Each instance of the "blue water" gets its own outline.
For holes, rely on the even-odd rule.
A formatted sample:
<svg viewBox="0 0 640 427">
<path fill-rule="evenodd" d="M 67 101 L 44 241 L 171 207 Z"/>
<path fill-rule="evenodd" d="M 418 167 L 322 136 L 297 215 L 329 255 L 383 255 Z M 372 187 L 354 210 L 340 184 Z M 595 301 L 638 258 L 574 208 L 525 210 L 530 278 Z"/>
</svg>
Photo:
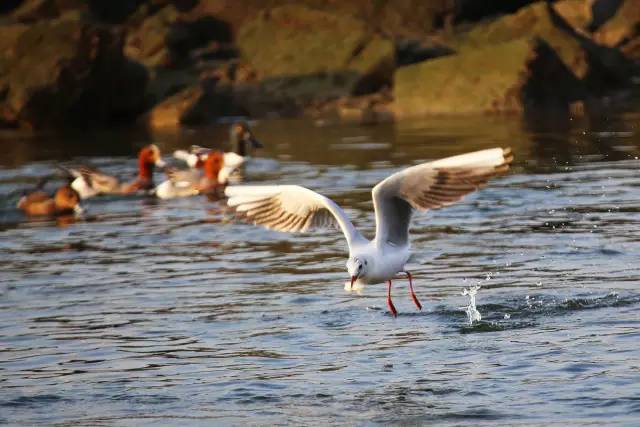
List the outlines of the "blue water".
<svg viewBox="0 0 640 427">
<path fill-rule="evenodd" d="M 409 264 L 424 311 L 418 312 L 409 299 L 406 280 L 394 281 L 394 300 L 400 316 L 392 319 L 385 304 L 385 285 L 367 287 L 361 295 L 344 292 L 346 249 L 340 232 L 287 235 L 237 223 L 221 203 L 198 197 L 163 202 L 143 197 L 107 197 L 88 200 L 86 216 L 73 221 L 27 220 L 12 208 L 19 190 L 51 174 L 50 190 L 60 182 L 54 165 L 61 161 L 90 161 L 104 170 L 125 176 L 135 174 L 135 147 L 153 140 L 167 153 L 194 143 L 217 146 L 227 133 L 224 126 L 162 134 L 116 131 L 102 134 L 28 137 L 5 133 L 0 163 L 0 315 L 0 422 L 9 425 L 111 426 L 168 425 L 599 425 L 640 426 L 640 174 L 640 114 L 634 112 L 607 118 L 551 122 L 488 117 L 407 122 L 366 127 L 304 121 L 257 121 L 254 131 L 267 147 L 247 167 L 246 180 L 255 183 L 293 183 L 308 186 L 337 200 L 366 234 L 374 234 L 370 188 L 389 174 L 414 163 L 492 146 L 511 146 L 517 158 L 511 172 L 453 207 L 416 216 L 412 228 L 414 255 Z M 483 319 L 470 325 L 465 311 L 470 300 L 461 291 L 480 284 L 476 302 Z"/>
</svg>

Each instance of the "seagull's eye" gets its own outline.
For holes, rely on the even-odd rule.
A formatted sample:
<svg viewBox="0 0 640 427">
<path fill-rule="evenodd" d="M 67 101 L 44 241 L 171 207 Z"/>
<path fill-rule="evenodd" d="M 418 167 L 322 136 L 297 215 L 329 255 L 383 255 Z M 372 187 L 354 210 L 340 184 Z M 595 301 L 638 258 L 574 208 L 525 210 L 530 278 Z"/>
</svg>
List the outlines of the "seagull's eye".
<svg viewBox="0 0 640 427">
<path fill-rule="evenodd" d="M 365 260 L 364 264 L 366 265 L 369 263 Z"/>
</svg>

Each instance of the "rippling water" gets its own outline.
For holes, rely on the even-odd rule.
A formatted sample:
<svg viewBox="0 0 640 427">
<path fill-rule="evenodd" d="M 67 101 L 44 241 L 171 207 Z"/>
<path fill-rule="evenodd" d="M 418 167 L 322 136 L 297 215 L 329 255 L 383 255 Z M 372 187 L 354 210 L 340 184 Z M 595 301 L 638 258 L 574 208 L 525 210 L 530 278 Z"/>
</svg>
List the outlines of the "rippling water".
<svg viewBox="0 0 640 427">
<path fill-rule="evenodd" d="M 226 127 L 161 134 L 116 131 L 94 135 L 1 136 L 0 175 L 0 422 L 15 425 L 324 425 L 328 424 L 477 425 L 637 425 L 640 421 L 640 291 L 639 287 L 640 193 L 640 114 L 631 112 L 602 119 L 521 122 L 513 118 L 471 118 L 408 122 L 370 127 L 299 121 L 256 122 L 255 133 L 267 146 L 248 167 L 247 179 L 259 183 L 293 183 L 308 186 L 335 198 L 367 234 L 374 234 L 369 188 L 392 172 L 417 162 L 494 146 L 512 146 L 517 158 L 511 173 L 453 207 L 417 216 L 413 224 L 414 256 L 409 263 L 424 310 L 418 313 L 409 299 L 405 280 L 395 281 L 395 302 L 400 316 L 394 320 L 387 311 L 384 285 L 368 286 L 362 295 L 345 293 L 345 243 L 337 232 L 292 236 L 234 223 L 220 204 L 199 197 L 161 202 L 142 197 L 107 197 L 88 200 L 86 217 L 75 221 L 27 220 L 13 209 L 18 192 L 44 176 L 55 175 L 55 162 L 89 160 L 100 168 L 125 176 L 136 172 L 132 152 L 145 142 L 154 141 L 166 152 L 195 143 L 213 145 L 225 139 Z M 461 290 L 480 284 L 476 303 L 483 320 L 470 325 L 465 311 L 469 300 Z"/>
</svg>

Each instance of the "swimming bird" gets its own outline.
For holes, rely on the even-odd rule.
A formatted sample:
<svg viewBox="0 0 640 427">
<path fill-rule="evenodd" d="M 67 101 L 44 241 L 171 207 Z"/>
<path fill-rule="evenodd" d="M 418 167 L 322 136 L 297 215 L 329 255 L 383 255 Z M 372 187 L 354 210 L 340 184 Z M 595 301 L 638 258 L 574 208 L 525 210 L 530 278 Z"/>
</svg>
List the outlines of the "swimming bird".
<svg viewBox="0 0 640 427">
<path fill-rule="evenodd" d="M 226 178 L 231 174 L 230 170 L 222 173 L 225 168 L 223 152 L 218 151 L 214 151 L 209 153 L 204 161 L 201 169 L 175 170 L 170 170 L 166 171 L 169 178 L 157 186 L 154 191 L 155 195 L 162 199 L 193 196 L 202 193 L 208 193 L 216 191 L 219 187 L 226 184 Z"/>
<path fill-rule="evenodd" d="M 373 240 L 366 239 L 353 225 L 344 211 L 332 200 L 307 188 L 294 185 L 252 186 L 231 186 L 226 188 L 227 204 L 248 220 L 271 229 L 286 232 L 305 232 L 314 229 L 335 226 L 343 232 L 349 246 L 349 256 L 346 266 L 350 276 L 349 289 L 366 284 L 387 282 L 387 303 L 392 316 L 397 317 L 397 311 L 392 301 L 391 294 L 392 281 L 398 273 L 404 273 L 409 281 L 410 296 L 418 310 L 422 307 L 413 289 L 412 274 L 404 268 L 410 256 L 409 226 L 413 210 L 426 211 L 451 205 L 467 194 L 486 184 L 491 177 L 507 172 L 513 157 L 509 148 L 494 148 L 455 156 L 413 166 L 393 174 L 376 185 L 372 191 L 376 222 L 376 234 Z"/>
<path fill-rule="evenodd" d="M 265 146 L 256 139 L 248 123 L 242 121 L 231 124 L 230 131 L 230 143 L 232 151 L 224 152 L 224 164 L 230 169 L 239 169 L 246 161 L 249 155 L 250 149 L 261 148 Z M 209 152 L 214 150 L 196 145 L 192 145 L 189 151 L 183 150 L 176 150 L 173 154 L 174 157 L 187 163 L 190 168 L 197 168 L 201 167 Z"/>
<path fill-rule="evenodd" d="M 83 200 L 100 194 L 129 194 L 144 190 L 149 190 L 153 188 L 153 172 L 155 167 L 164 168 L 166 165 L 162 159 L 160 149 L 154 144 L 149 144 L 140 149 L 138 156 L 138 173 L 137 177 L 134 181 L 125 183 L 121 182 L 118 178 L 88 167 L 72 168 L 63 168 L 74 178 L 70 186 L 75 189 Z"/>
<path fill-rule="evenodd" d="M 41 190 L 34 191 L 25 195 L 18 201 L 17 208 L 20 209 L 30 216 L 54 216 L 71 214 L 76 213 L 81 213 L 82 209 L 80 205 L 80 195 L 68 185 L 64 185 L 57 189 L 53 197 L 49 194 Z"/>
</svg>

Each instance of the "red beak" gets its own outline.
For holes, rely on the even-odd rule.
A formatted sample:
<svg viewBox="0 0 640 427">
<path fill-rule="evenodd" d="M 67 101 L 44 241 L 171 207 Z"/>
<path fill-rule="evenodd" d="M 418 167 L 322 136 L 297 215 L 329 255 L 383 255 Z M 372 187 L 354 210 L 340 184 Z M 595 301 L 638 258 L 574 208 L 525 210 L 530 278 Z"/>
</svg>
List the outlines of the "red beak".
<svg viewBox="0 0 640 427">
<path fill-rule="evenodd" d="M 350 290 L 354 289 L 353 288 L 353 285 L 356 280 L 357 280 L 357 276 L 351 276 Z"/>
</svg>

